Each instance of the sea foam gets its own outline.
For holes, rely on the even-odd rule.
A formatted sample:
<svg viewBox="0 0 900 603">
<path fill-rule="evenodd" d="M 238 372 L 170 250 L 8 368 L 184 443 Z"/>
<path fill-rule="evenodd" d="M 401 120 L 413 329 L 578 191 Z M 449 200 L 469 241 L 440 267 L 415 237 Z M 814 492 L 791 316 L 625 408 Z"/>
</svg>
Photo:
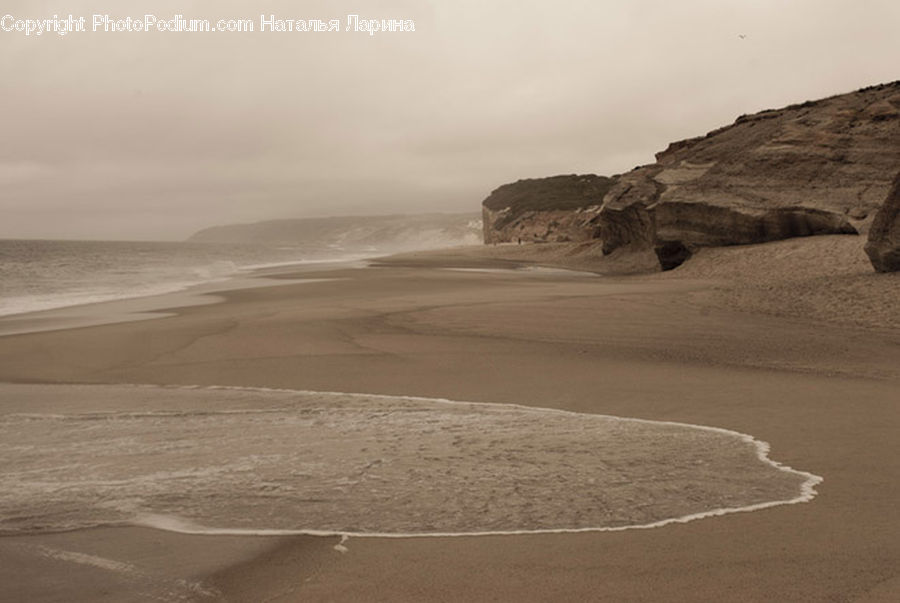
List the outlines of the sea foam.
<svg viewBox="0 0 900 603">
<path fill-rule="evenodd" d="M 120 408 L 135 400 L 150 410 L 8 415 L 0 418 L 0 455 L 9 461 L 0 473 L 0 530 L 10 533 L 49 531 L 113 524 L 139 524 L 182 533 L 269 535 L 298 534 L 404 537 L 604 531 L 659 527 L 672 523 L 811 500 L 821 477 L 770 460 L 768 445 L 748 435 L 720 428 L 519 406 L 397 396 L 238 388 L 184 388 L 145 386 L 36 386 L 76 407 L 94 398 L 118 399 Z"/>
</svg>

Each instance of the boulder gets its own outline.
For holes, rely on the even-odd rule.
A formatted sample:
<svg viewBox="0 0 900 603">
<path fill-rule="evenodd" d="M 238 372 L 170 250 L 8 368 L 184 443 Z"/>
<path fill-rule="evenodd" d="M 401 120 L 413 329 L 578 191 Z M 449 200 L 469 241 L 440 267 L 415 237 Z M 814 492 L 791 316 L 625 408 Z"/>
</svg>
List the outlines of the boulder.
<svg viewBox="0 0 900 603">
<path fill-rule="evenodd" d="M 900 173 L 898 173 L 893 182 L 892 187 L 884 203 L 876 215 L 869 231 L 869 235 L 865 250 L 877 272 L 889 272 L 900 271 Z"/>
</svg>

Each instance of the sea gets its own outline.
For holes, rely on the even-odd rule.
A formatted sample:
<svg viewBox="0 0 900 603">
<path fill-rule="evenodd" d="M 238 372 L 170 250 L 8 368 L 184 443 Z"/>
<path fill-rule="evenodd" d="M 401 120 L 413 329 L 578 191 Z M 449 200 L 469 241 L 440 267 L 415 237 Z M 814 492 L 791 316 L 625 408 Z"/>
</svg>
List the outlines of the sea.
<svg viewBox="0 0 900 603">
<path fill-rule="evenodd" d="M 296 245 L 233 244 L 185 242 L 39 240 L 0 240 L 0 317 L 91 303 L 177 292 L 199 284 L 221 281 L 262 268 L 332 261 L 350 260 L 379 255 L 376 248 L 358 248 L 350 250 L 337 246 L 327 247 Z"/>
</svg>

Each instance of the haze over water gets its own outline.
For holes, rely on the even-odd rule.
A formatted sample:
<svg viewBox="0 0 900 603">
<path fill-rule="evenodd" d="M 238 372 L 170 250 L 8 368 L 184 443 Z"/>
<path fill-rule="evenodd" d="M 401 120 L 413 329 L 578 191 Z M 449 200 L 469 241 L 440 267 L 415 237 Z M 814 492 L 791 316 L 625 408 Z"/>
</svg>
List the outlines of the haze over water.
<svg viewBox="0 0 900 603">
<path fill-rule="evenodd" d="M 274 263 L 332 259 L 351 254 L 339 248 L 325 249 L 300 244 L 292 246 L 274 246 L 243 244 L 214 244 L 175 242 L 0 240 L 0 316 L 94 302 L 172 292 L 200 283 L 224 279 L 243 270 Z"/>
</svg>

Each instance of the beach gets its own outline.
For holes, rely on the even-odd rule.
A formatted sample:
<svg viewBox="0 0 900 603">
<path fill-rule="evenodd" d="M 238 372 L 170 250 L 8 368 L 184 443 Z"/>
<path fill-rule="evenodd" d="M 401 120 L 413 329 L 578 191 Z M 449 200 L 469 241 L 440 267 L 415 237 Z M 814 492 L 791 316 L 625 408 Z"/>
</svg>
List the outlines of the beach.
<svg viewBox="0 0 900 603">
<path fill-rule="evenodd" d="M 900 598 L 900 532 L 895 509 L 900 494 L 897 395 L 900 378 L 900 328 L 895 307 L 900 285 L 897 275 L 875 275 L 861 256 L 861 237 L 815 237 L 762 245 L 704 250 L 676 271 L 644 276 L 607 275 L 587 254 L 543 245 L 478 247 L 396 256 L 364 266 L 269 271 L 259 285 L 214 293 L 213 303 L 158 302 L 151 319 L 62 328 L 0 337 L 0 382 L 19 384 L 126 384 L 248 387 L 409 396 L 517 405 L 715 427 L 748 434 L 771 445 L 770 456 L 783 464 L 824 477 L 811 501 L 644 529 L 594 533 L 400 538 L 193 535 L 132 525 L 0 538 L 0 600 L 68 601 L 197 600 L 260 601 L 686 600 L 885 601 Z M 60 397 L 0 399 L 2 414 L 152 410 L 141 396 L 74 405 Z"/>
</svg>

